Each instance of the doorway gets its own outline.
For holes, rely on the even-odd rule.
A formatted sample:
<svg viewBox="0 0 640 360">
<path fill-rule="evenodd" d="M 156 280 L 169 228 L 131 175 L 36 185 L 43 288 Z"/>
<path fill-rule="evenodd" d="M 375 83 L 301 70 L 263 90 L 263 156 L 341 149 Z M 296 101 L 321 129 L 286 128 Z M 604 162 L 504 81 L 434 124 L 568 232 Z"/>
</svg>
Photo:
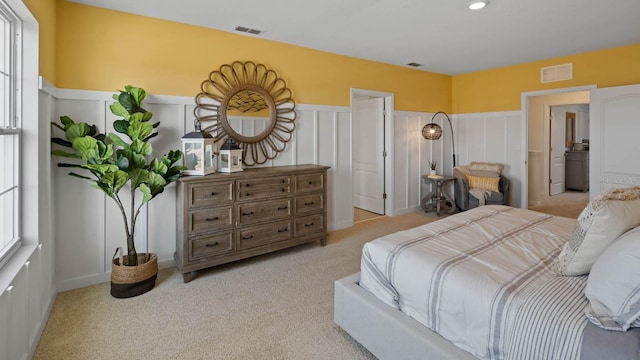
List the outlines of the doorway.
<svg viewBox="0 0 640 360">
<path fill-rule="evenodd" d="M 527 150 L 524 154 L 523 190 L 521 196 L 521 207 L 539 207 L 543 205 L 542 201 L 550 196 L 550 191 L 552 187 L 564 189 L 564 179 L 564 153 L 571 148 L 566 146 L 566 128 L 564 112 L 569 111 L 564 106 L 589 106 L 589 91 L 596 86 L 581 87 L 549 90 L 527 93 L 522 93 L 523 135 L 523 142 Z M 555 184 L 553 184 L 552 174 L 556 177 Z M 581 129 L 588 130 L 588 125 Z M 557 106 L 558 113 L 553 109 Z M 558 151 L 552 151 L 555 147 Z M 582 108 L 581 113 L 585 113 Z M 588 109 L 586 114 L 588 118 Z"/>
<path fill-rule="evenodd" d="M 354 209 L 358 209 L 360 215 L 363 211 L 369 213 L 371 218 L 377 215 L 392 215 L 391 206 L 392 202 L 389 189 L 393 189 L 393 171 L 388 171 L 392 145 L 391 138 L 393 132 L 391 123 L 393 108 L 393 94 L 389 93 L 357 89 L 351 89 L 352 142 L 352 163 L 353 201 Z"/>
</svg>

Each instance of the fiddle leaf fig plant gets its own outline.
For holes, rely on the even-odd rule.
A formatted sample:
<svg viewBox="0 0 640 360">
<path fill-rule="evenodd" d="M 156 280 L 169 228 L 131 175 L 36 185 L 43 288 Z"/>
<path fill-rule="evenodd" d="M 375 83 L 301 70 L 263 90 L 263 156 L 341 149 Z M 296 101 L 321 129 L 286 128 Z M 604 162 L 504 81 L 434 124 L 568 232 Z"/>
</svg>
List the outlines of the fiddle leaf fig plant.
<svg viewBox="0 0 640 360">
<path fill-rule="evenodd" d="M 58 137 L 52 138 L 52 142 L 70 149 L 66 150 L 57 149 L 52 151 L 53 155 L 81 160 L 74 163 L 61 163 L 57 166 L 76 168 L 88 171 L 86 175 L 70 171 L 69 175 L 93 182 L 95 188 L 99 189 L 115 201 L 122 215 L 127 239 L 127 247 L 128 265 L 138 265 L 138 258 L 134 241 L 136 221 L 143 205 L 162 193 L 167 185 L 178 180 L 184 167 L 176 164 L 183 156 L 181 150 L 170 151 L 159 158 L 151 158 L 152 146 L 149 140 L 158 135 L 157 129 L 160 123 L 150 123 L 153 114 L 141 107 L 146 94 L 144 89 L 128 85 L 113 96 L 115 101 L 110 107 L 111 112 L 122 119 L 115 120 L 112 125 L 116 133 L 99 133 L 96 126 L 81 122 L 76 123 L 69 116 L 61 116 L 60 124 L 53 122 L 52 126 L 64 132 L 64 138 Z M 119 194 L 124 189 L 130 192 L 130 203 L 126 205 Z M 137 193 L 141 195 L 140 202 L 136 198 Z"/>
</svg>

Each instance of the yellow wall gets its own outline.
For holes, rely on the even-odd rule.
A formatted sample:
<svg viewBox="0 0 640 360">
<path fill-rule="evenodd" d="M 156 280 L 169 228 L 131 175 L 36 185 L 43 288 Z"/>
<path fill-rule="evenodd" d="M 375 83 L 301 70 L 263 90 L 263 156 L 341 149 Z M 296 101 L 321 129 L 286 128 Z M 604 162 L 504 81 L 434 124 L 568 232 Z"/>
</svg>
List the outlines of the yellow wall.
<svg viewBox="0 0 640 360">
<path fill-rule="evenodd" d="M 350 87 L 395 93 L 395 108 L 399 110 L 422 111 L 451 111 L 451 76 L 432 73 L 353 58 L 286 44 L 194 26 L 119 12 L 58 0 L 57 5 L 57 61 L 56 66 L 57 86 L 62 88 L 112 91 L 128 84 L 144 87 L 150 93 L 189 96 L 195 96 L 199 91 L 200 83 L 207 78 L 209 73 L 224 64 L 237 60 L 261 63 L 274 70 L 287 82 L 297 103 L 350 106 Z"/>
<path fill-rule="evenodd" d="M 39 23 L 39 36 L 40 40 L 39 49 L 39 74 L 45 78 L 54 85 L 56 85 L 56 75 L 55 71 L 56 63 L 56 0 L 23 0 L 24 3 Z"/>
<path fill-rule="evenodd" d="M 608 87 L 640 83 L 640 44 L 631 45 L 551 59 L 495 69 L 453 76 L 452 83 L 452 112 L 456 114 L 466 113 L 520 110 L 521 106 L 521 93 L 542 90 L 595 84 L 599 87 Z M 573 62 L 573 80 L 541 84 L 540 79 L 540 68 L 561 64 Z"/>
</svg>

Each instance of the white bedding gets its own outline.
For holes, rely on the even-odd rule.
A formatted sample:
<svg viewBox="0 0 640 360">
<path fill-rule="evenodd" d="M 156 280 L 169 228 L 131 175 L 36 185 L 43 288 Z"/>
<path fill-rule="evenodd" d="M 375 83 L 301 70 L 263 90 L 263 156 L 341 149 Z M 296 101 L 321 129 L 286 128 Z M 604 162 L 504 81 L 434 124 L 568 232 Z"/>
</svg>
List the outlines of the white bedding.
<svg viewBox="0 0 640 360">
<path fill-rule="evenodd" d="M 550 293 L 555 293 L 558 280 L 551 273 L 550 266 L 575 228 L 576 220 L 548 215 L 527 210 L 495 205 L 481 207 L 421 226 L 379 238 L 364 245 L 362 257 L 360 285 L 388 304 L 395 307 L 438 333 L 459 347 L 482 359 L 497 359 L 510 358 L 508 348 L 517 349 L 518 356 L 523 356 L 525 351 L 517 338 L 529 334 L 513 326 L 515 317 L 530 316 L 517 311 L 523 304 L 531 302 L 529 295 L 539 293 L 544 284 Z M 582 278 L 573 281 L 572 298 L 578 297 L 578 301 L 569 301 L 572 307 L 568 312 L 572 319 L 580 317 L 568 333 L 567 338 L 550 345 L 563 348 L 548 351 L 565 354 L 569 358 L 579 358 L 580 343 L 585 322 L 581 294 L 584 283 Z M 532 318 L 520 319 L 520 323 L 532 323 L 539 320 Z M 542 336 L 550 336 L 544 330 Z"/>
</svg>

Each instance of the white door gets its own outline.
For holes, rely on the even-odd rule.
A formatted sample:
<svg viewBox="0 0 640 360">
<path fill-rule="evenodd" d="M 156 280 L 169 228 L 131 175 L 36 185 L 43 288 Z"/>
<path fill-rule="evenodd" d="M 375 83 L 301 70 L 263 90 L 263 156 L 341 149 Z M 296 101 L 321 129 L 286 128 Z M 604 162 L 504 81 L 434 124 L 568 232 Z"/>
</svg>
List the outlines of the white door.
<svg viewBox="0 0 640 360">
<path fill-rule="evenodd" d="M 564 192 L 565 164 L 565 126 L 564 111 L 554 111 L 554 107 L 551 107 L 550 114 L 550 170 L 549 195 L 556 195 Z"/>
<path fill-rule="evenodd" d="M 371 98 L 373 99 L 354 100 L 352 112 L 353 124 L 353 165 L 354 207 L 380 214 L 384 214 L 384 159 L 383 155 L 384 147 L 384 98 Z"/>
<path fill-rule="evenodd" d="M 640 186 L 640 145 L 638 141 L 638 134 L 640 134 L 640 85 L 625 86 L 597 89 L 591 90 L 590 125 L 590 168 L 589 172 L 590 180 L 590 200 L 600 193 L 612 188 L 634 186 Z"/>
</svg>

